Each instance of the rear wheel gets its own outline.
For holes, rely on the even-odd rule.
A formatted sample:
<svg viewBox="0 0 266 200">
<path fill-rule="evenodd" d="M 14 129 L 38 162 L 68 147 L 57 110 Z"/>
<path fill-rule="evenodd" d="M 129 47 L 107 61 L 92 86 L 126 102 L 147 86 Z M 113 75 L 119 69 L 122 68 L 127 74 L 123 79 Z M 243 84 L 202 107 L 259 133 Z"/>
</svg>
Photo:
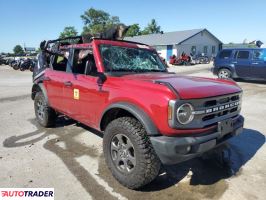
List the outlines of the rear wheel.
<svg viewBox="0 0 266 200">
<path fill-rule="evenodd" d="M 49 127 L 55 124 L 55 123 L 57 116 L 56 112 L 50 107 L 49 108 L 48 103 L 45 98 L 42 92 L 38 92 L 35 97 L 34 102 L 35 113 L 37 120 L 39 124 L 45 127 Z"/>
<path fill-rule="evenodd" d="M 220 69 L 218 73 L 218 77 L 222 79 L 228 79 L 232 78 L 232 74 L 231 71 L 225 68 L 221 68 L 223 69 Z"/>
<path fill-rule="evenodd" d="M 105 159 L 108 167 L 112 173 L 115 178 L 123 185 L 131 189 L 137 189 L 149 183 L 156 178 L 159 172 L 161 164 L 159 159 L 156 154 L 149 139 L 146 134 L 146 132 L 141 123 L 134 118 L 127 117 L 123 117 L 115 120 L 110 123 L 106 128 L 103 140 L 103 144 Z"/>
</svg>

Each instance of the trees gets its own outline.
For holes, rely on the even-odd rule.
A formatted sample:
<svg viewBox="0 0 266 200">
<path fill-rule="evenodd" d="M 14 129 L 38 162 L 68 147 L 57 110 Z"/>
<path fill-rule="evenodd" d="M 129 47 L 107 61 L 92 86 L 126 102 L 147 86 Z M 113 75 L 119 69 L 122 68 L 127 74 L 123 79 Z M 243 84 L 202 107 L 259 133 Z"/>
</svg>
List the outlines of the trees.
<svg viewBox="0 0 266 200">
<path fill-rule="evenodd" d="M 140 35 L 141 33 L 140 29 L 139 24 L 133 24 L 133 26 L 132 24 L 126 33 L 126 37 L 127 36 L 131 37 Z"/>
<path fill-rule="evenodd" d="M 77 36 L 78 33 L 74 26 L 68 26 L 64 28 L 63 32 L 61 32 L 59 37 L 62 38 L 70 37 L 75 36 Z"/>
<path fill-rule="evenodd" d="M 146 26 L 142 32 L 142 35 L 150 34 L 159 33 L 161 32 L 161 28 L 157 23 L 155 19 L 153 19 L 152 18 L 151 23 L 148 24 L 147 27 Z"/>
<path fill-rule="evenodd" d="M 122 24 L 118 16 L 112 16 L 108 13 L 102 10 L 98 10 L 93 8 L 90 8 L 87 10 L 80 16 L 83 21 L 84 25 L 82 35 L 91 34 L 93 35 L 98 34 L 104 32 L 113 26 L 116 25 Z M 144 35 L 148 34 L 161 33 L 161 28 L 158 24 L 155 19 L 152 19 L 150 23 L 142 30 L 141 31 L 140 25 L 136 23 L 130 26 L 125 36 L 134 37 L 132 36 Z M 60 33 L 60 38 L 63 38 L 77 35 L 77 33 L 76 29 L 72 26 L 68 26 L 64 28 L 63 32 Z"/>
<path fill-rule="evenodd" d="M 97 10 L 93 8 L 91 8 L 84 12 L 84 13 L 81 17 L 84 23 L 83 32 L 82 34 L 88 34 L 88 33 L 92 34 L 96 34 L 102 32 L 103 32 L 112 26 L 120 23 L 119 17 L 115 16 L 110 16 L 110 14 L 102 10 Z"/>
<path fill-rule="evenodd" d="M 21 45 L 16 45 L 13 49 L 14 54 L 17 55 L 24 54 L 24 51 Z"/>
</svg>

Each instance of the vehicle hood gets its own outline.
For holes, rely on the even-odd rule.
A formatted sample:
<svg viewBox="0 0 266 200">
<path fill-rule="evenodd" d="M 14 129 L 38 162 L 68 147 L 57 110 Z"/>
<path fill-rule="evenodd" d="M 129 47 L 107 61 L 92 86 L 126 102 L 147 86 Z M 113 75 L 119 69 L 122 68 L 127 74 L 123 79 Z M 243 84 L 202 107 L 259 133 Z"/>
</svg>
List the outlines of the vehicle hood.
<svg viewBox="0 0 266 200">
<path fill-rule="evenodd" d="M 182 76 L 174 74 L 162 73 L 146 73 L 144 74 L 123 75 L 123 78 L 133 80 L 138 80 L 148 82 L 153 82 L 154 84 L 158 84 L 158 82 L 163 82 L 170 83 L 175 90 L 176 90 L 178 94 L 181 99 L 194 99 L 212 97 L 217 96 L 234 93 L 242 91 L 241 89 L 234 81 L 217 79 L 207 78 L 188 76 Z"/>
</svg>

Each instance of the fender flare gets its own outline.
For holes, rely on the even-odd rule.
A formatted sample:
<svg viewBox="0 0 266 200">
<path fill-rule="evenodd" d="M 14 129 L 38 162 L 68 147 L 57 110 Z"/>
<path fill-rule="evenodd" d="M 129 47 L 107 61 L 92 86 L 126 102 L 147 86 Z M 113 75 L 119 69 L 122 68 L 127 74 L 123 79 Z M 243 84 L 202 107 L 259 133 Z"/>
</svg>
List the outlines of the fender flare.
<svg viewBox="0 0 266 200">
<path fill-rule="evenodd" d="M 105 116 L 106 113 L 107 115 L 107 112 L 114 108 L 119 108 L 125 110 L 130 113 L 138 120 L 139 120 L 144 127 L 146 131 L 149 136 L 161 135 L 154 123 L 146 113 L 141 109 L 133 104 L 125 102 L 118 102 L 120 103 L 115 103 L 108 106 L 104 111 L 100 119 L 99 126 L 101 130 L 102 128 L 102 123 Z"/>
<path fill-rule="evenodd" d="M 42 92 L 44 96 L 46 101 L 48 104 L 49 106 L 49 102 L 46 89 L 43 84 L 42 82 L 40 83 L 35 84 L 32 86 L 32 90 L 31 97 L 33 101 L 35 97 L 35 95 L 38 94 L 36 93 L 40 91 Z"/>
</svg>

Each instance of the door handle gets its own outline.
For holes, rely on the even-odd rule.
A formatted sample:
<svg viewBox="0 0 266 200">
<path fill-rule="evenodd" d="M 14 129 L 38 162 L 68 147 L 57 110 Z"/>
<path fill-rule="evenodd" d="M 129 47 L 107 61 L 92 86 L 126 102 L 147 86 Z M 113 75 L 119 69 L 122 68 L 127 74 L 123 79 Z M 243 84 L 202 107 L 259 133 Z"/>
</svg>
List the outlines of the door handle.
<svg viewBox="0 0 266 200">
<path fill-rule="evenodd" d="M 236 64 L 238 63 L 235 61 L 231 63 Z"/>
<path fill-rule="evenodd" d="M 48 77 L 44 77 L 43 80 L 46 81 L 50 81 L 52 80 Z"/>
<path fill-rule="evenodd" d="M 64 85 L 68 87 L 71 87 L 72 86 L 72 82 L 68 81 L 64 82 Z"/>
<path fill-rule="evenodd" d="M 254 63 L 250 63 L 256 65 L 260 63 L 255 62 Z"/>
</svg>

